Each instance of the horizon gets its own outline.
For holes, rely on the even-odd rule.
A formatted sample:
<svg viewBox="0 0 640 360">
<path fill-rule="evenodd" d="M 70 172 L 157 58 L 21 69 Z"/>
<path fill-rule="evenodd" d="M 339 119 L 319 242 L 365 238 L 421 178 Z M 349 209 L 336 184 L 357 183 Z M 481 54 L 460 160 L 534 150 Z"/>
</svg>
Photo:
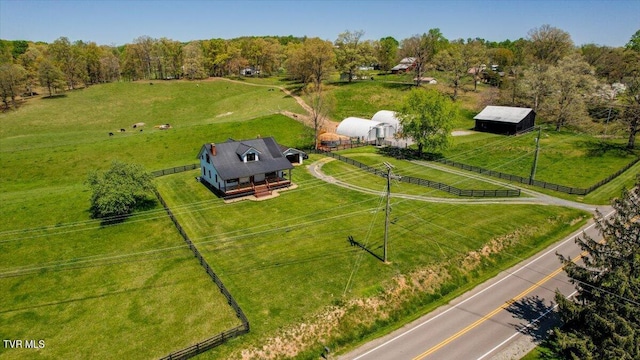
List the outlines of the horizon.
<svg viewBox="0 0 640 360">
<path fill-rule="evenodd" d="M 165 38 L 186 43 L 192 41 L 216 38 L 231 39 L 247 36 L 312 37 L 333 41 L 344 31 L 364 31 L 363 40 L 376 40 L 388 36 L 401 40 L 437 27 L 448 40 L 475 38 L 498 42 L 527 38 L 528 32 L 545 24 L 558 28 L 569 33 L 575 45 L 594 44 L 615 47 L 623 47 L 640 27 L 640 0 L 589 1 L 475 1 L 471 0 L 439 1 L 404 0 L 400 1 L 377 0 L 363 1 L 312 0 L 300 1 L 281 0 L 267 1 L 246 0 L 238 1 L 143 1 L 93 1 L 0 0 L 0 39 L 51 43 L 64 36 L 73 41 L 94 42 L 99 45 L 120 46 L 134 42 L 138 37 Z"/>
</svg>

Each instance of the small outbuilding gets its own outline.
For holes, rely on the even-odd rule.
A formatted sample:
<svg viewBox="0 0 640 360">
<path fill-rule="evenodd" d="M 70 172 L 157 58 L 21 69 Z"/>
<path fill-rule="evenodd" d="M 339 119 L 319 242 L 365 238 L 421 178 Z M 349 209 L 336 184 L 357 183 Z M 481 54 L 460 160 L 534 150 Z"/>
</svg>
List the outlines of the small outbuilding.
<svg viewBox="0 0 640 360">
<path fill-rule="evenodd" d="M 529 129 L 535 127 L 535 111 L 530 108 L 511 107 L 501 106 L 487 106 L 478 114 L 474 117 L 475 123 L 475 130 L 500 134 L 508 134 L 512 135 Z"/>
</svg>

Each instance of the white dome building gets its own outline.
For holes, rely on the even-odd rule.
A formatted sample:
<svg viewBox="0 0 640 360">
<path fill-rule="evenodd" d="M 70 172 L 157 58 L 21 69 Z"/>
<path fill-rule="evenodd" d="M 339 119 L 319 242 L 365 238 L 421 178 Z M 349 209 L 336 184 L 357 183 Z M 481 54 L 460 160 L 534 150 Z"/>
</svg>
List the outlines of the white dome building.
<svg viewBox="0 0 640 360">
<path fill-rule="evenodd" d="M 351 138 L 357 138 L 361 141 L 374 141 L 378 138 L 379 131 L 378 129 L 381 124 L 380 122 L 370 120 L 356 117 L 347 117 L 337 126 L 336 133 L 339 135 L 347 136 Z"/>
<path fill-rule="evenodd" d="M 376 121 L 388 125 L 388 128 L 386 136 L 391 137 L 401 129 L 400 120 L 396 115 L 396 112 L 388 110 L 381 110 L 376 113 L 372 116 L 372 121 Z"/>
</svg>

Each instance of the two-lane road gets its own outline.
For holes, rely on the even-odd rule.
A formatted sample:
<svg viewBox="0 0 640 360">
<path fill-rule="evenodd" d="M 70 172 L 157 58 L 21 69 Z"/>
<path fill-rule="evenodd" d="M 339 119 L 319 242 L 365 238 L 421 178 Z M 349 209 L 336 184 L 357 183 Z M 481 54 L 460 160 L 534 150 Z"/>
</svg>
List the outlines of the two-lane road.
<svg viewBox="0 0 640 360">
<path fill-rule="evenodd" d="M 564 295 L 569 296 L 574 292 L 575 288 L 568 280 L 561 268 L 556 252 L 577 259 L 580 251 L 574 240 L 584 231 L 594 238 L 599 237 L 594 225 L 591 221 L 585 228 L 530 259 L 510 269 L 435 311 L 389 335 L 373 341 L 350 353 L 339 357 L 339 359 L 367 360 L 430 359 L 489 359 L 500 353 L 506 348 L 526 336 L 532 338 L 543 337 L 549 325 L 555 321 L 553 311 L 555 290 L 559 289 Z M 526 353 L 528 346 L 521 350 Z"/>
</svg>

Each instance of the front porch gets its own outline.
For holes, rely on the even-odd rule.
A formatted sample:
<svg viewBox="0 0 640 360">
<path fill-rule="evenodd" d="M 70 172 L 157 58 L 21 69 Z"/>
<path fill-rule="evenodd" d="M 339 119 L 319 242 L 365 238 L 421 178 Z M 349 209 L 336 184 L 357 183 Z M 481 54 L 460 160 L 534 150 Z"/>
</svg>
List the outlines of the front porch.
<svg viewBox="0 0 640 360">
<path fill-rule="evenodd" d="M 241 197 L 254 195 L 257 198 L 263 197 L 271 195 L 273 190 L 285 188 L 291 186 L 291 182 L 289 179 L 273 176 L 265 178 L 263 181 L 254 181 L 252 180 L 246 183 L 238 183 L 240 184 L 226 186 L 221 189 L 217 189 L 209 184 L 205 180 L 203 183 L 212 191 L 217 195 L 226 200 Z"/>
</svg>

